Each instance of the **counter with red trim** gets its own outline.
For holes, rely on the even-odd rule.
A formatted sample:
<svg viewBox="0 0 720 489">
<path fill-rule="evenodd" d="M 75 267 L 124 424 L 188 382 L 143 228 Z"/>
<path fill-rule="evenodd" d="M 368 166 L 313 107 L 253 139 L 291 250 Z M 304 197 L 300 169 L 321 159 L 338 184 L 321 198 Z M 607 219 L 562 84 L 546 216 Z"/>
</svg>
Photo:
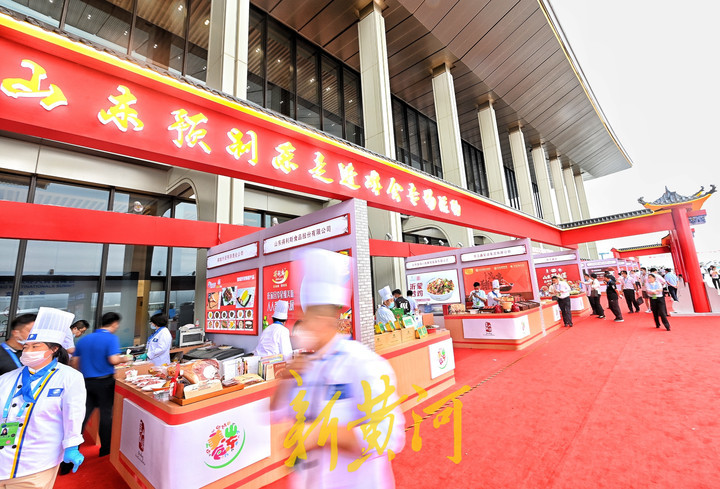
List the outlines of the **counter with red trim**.
<svg viewBox="0 0 720 489">
<path fill-rule="evenodd" d="M 579 294 L 571 296 L 571 307 L 572 315 L 576 317 L 586 317 L 591 314 L 591 310 L 589 300 L 586 293 L 583 292 Z"/>
<path fill-rule="evenodd" d="M 289 469 L 283 464 L 289 454 L 283 447 L 283 440 L 290 426 L 285 423 L 270 423 L 269 401 L 276 382 L 267 382 L 184 406 L 158 401 L 125 381 L 116 380 L 112 442 L 110 460 L 129 486 L 135 489 L 206 488 L 259 488 L 286 475 Z"/>
<path fill-rule="evenodd" d="M 431 397 L 455 384 L 455 377 L 454 372 L 455 366 L 452 340 L 448 331 L 440 330 L 423 338 L 403 343 L 375 351 L 390 363 L 396 375 L 398 396 L 407 396 L 401 407 L 405 412 L 417 404 L 419 394 L 413 386 L 417 386 L 421 388 Z"/>
<path fill-rule="evenodd" d="M 444 315 L 445 326 L 450 333 L 455 347 L 464 348 L 519 350 L 525 348 L 542 338 L 546 334 L 562 325 L 560 310 L 555 301 L 548 301 L 539 307 L 518 312 L 497 314 L 489 313 Z"/>
</svg>

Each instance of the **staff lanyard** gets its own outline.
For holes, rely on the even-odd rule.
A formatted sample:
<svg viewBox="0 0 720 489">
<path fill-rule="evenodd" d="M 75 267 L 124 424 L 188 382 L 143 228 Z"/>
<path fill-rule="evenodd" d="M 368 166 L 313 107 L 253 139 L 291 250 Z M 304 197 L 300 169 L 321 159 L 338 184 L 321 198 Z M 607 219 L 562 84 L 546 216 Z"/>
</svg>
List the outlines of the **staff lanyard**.
<svg viewBox="0 0 720 489">
<path fill-rule="evenodd" d="M 33 403 L 37 400 L 38 391 L 42 388 L 46 380 L 53 372 L 57 364 L 57 360 L 53 360 L 50 364 L 34 374 L 32 377 L 41 378 L 32 391 Z M 8 397 L 3 410 L 3 422 L 7 422 L 12 401 L 18 396 L 22 397 L 23 396 L 21 388 L 17 393 Z M 14 385 L 16 386 L 21 382 L 25 383 L 26 382 L 30 383 L 34 380 L 31 376 L 26 366 L 19 375 Z M 17 415 L 18 419 L 22 417 L 29 404 L 23 397 L 22 404 Z M 27 371 L 28 373 L 27 378 L 23 378 L 23 374 Z"/>
<path fill-rule="evenodd" d="M 0 346 L 5 350 L 14 362 L 16 366 L 16 367 L 20 368 L 23 366 L 19 359 L 18 358 L 16 353 L 9 346 L 6 342 L 3 342 Z"/>
</svg>

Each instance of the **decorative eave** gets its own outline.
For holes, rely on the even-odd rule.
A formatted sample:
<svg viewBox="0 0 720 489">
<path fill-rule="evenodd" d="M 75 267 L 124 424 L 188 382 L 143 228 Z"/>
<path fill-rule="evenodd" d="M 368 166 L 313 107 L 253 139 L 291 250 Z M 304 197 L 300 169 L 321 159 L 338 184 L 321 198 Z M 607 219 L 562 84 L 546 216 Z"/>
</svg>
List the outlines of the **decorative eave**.
<svg viewBox="0 0 720 489">
<path fill-rule="evenodd" d="M 710 190 L 705 192 L 703 187 L 697 192 L 689 196 L 683 196 L 674 191 L 670 191 L 666 185 L 664 194 L 659 198 L 652 202 L 645 202 L 643 197 L 639 198 L 638 202 L 648 209 L 654 212 L 660 210 L 680 205 L 685 205 L 690 204 L 693 210 L 700 210 L 710 195 L 716 192 L 716 187 L 713 183 Z"/>
</svg>

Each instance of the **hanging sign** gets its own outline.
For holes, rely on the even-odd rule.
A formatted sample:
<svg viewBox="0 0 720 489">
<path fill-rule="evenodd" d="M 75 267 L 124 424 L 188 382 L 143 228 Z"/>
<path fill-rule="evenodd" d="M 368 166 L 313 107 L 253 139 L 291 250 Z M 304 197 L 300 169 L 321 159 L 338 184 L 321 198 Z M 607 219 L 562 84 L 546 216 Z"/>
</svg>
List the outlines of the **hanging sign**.
<svg viewBox="0 0 720 489">
<path fill-rule="evenodd" d="M 525 245 L 520 245 L 518 246 L 514 246 L 483 251 L 467 253 L 461 255 L 461 261 L 464 262 L 478 261 L 480 260 L 500 258 L 508 256 L 521 255 L 526 254 L 526 249 Z"/>
<path fill-rule="evenodd" d="M 209 256 L 207 259 L 207 268 L 209 269 L 254 258 L 258 256 L 259 242 L 255 242 L 250 244 L 215 255 Z"/>
<path fill-rule="evenodd" d="M 564 254 L 562 255 L 543 257 L 541 256 L 533 259 L 534 264 L 539 265 L 539 264 L 554 263 L 565 261 L 573 261 L 577 260 L 577 256 L 574 254 Z"/>
<path fill-rule="evenodd" d="M 439 257 L 420 260 L 407 262 L 406 265 L 406 269 L 411 270 L 416 269 L 456 263 L 456 258 L 453 254 L 452 256 Z"/>
<path fill-rule="evenodd" d="M 318 242 L 345 235 L 350 233 L 349 216 L 344 215 L 329 220 L 283 234 L 270 238 L 264 240 L 263 247 L 265 255 L 285 250 Z"/>
</svg>

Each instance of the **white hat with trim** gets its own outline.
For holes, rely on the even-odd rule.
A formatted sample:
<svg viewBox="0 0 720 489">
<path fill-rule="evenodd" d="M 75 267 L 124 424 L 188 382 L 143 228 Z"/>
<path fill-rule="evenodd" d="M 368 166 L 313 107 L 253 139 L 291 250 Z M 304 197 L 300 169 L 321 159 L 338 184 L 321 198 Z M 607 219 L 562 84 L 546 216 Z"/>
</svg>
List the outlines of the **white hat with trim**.
<svg viewBox="0 0 720 489">
<path fill-rule="evenodd" d="M 289 307 L 289 302 L 282 300 L 275 302 L 274 312 L 272 313 L 272 317 L 276 319 L 283 320 L 287 320 Z"/>
<path fill-rule="evenodd" d="M 38 314 L 32 329 L 27 339 L 27 343 L 36 342 L 56 343 L 65 346 L 67 338 L 71 335 L 70 328 L 75 316 L 71 313 L 54 308 L 40 307 Z"/>
</svg>

